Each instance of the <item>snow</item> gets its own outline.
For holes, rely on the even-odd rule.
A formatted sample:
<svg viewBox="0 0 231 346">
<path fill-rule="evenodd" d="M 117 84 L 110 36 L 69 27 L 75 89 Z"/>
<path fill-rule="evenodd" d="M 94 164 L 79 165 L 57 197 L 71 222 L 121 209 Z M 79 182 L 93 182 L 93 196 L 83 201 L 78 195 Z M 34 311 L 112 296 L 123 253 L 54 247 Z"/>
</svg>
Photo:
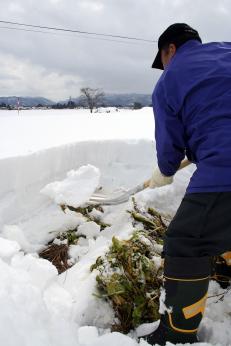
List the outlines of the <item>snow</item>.
<svg viewBox="0 0 231 346">
<path fill-rule="evenodd" d="M 20 250 L 20 245 L 15 241 L 8 240 L 3 238 L 0 238 L 0 257 L 4 259 L 6 258 L 10 258 L 16 253 Z"/>
<path fill-rule="evenodd" d="M 94 340 L 98 338 L 98 331 L 96 327 L 93 327 L 86 326 L 79 328 L 78 333 L 78 338 L 80 343 L 84 345 L 91 345 Z"/>
<path fill-rule="evenodd" d="M 64 318 L 61 309 L 65 302 L 64 295 L 58 305 L 57 314 L 52 314 L 44 298 L 44 291 L 46 286 L 52 285 L 52 281 L 57 277 L 57 273 L 52 265 L 46 261 L 36 258 L 31 262 L 31 255 L 25 256 L 22 254 L 17 254 L 12 258 L 12 262 L 9 264 L 0 259 L 0 274 L 1 278 L 0 301 L 1 306 L 0 319 L 0 344 L 12 346 L 14 345 L 27 346 L 31 345 L 33 339 L 33 345 L 39 346 L 48 342 L 53 345 L 65 346 L 65 339 L 68 338 L 69 345 L 75 345 L 77 336 L 75 330 L 76 326 L 71 321 Z"/>
<path fill-rule="evenodd" d="M 97 188 L 99 184 L 100 174 L 99 169 L 91 165 L 90 165 L 80 167 L 77 171 L 72 170 L 67 173 L 67 178 L 62 181 L 53 182 L 45 186 L 40 192 L 44 194 L 53 199 L 56 204 L 65 205 L 71 206 L 76 208 L 85 204 L 90 198 L 93 193 Z"/>
<path fill-rule="evenodd" d="M 116 140 L 120 139 L 125 140 L 130 139 L 153 138 L 153 125 L 149 126 L 153 121 L 152 108 L 144 108 L 138 111 L 125 110 L 108 114 L 106 112 L 90 114 L 88 110 L 81 109 L 77 110 L 21 110 L 19 116 L 16 110 L 9 111 L 0 110 L 0 119 L 1 123 L 0 132 L 0 158 L 14 157 L 32 153 L 49 148 L 59 146 L 65 144 L 70 144 L 78 142 L 85 142 L 91 140 Z M 143 116 L 142 126 L 139 125 Z"/>
<path fill-rule="evenodd" d="M 100 234 L 100 226 L 94 222 L 92 221 L 85 223 L 79 226 L 77 234 L 80 234 L 86 236 L 87 239 L 95 238 L 99 236 Z"/>
<path fill-rule="evenodd" d="M 53 346 L 122 346 L 149 345 L 142 339 L 139 344 L 136 337 L 153 331 L 157 326 L 157 322 L 140 326 L 128 335 L 110 332 L 110 325 L 115 322 L 113 310 L 107 303 L 97 297 L 95 279 L 98 271 L 89 272 L 90 267 L 96 259 L 107 251 L 114 235 L 121 239 L 127 239 L 132 233 L 134 229 L 128 210 L 132 208 L 132 201 L 116 206 L 105 206 L 103 213 L 94 208 L 90 215 L 110 225 L 100 232 L 97 224 L 74 212 L 66 209 L 65 214 L 58 204 L 62 203 L 77 206 L 86 202 L 97 186 L 102 186 L 105 192 L 120 188 L 130 188 L 149 178 L 156 161 L 153 139 L 154 129 L 152 111 L 149 107 L 138 111 L 102 112 L 91 115 L 86 110 L 60 111 L 22 111 L 19 118 L 15 112 L 0 111 L 0 275 L 1 279 L 0 296 L 0 345 L 9 346 Z M 201 325 L 199 334 L 204 342 L 196 345 L 231 345 L 231 291 L 225 292 L 214 282 L 210 283 L 209 296 L 217 296 L 208 299 L 205 316 Z M 153 190 L 147 189 L 135 195 L 136 201 L 140 208 L 153 207 L 165 213 L 167 217 L 173 216 L 183 196 L 194 167 L 190 166 L 177 173 L 172 185 Z M 73 266 L 61 275 L 51 263 L 38 257 L 38 253 L 47 243 L 66 230 L 76 229 L 86 238 L 80 238 L 77 245 L 72 245 L 69 252 Z M 48 196 L 39 192 L 44 188 Z M 223 299 L 216 295 L 225 293 Z"/>
</svg>

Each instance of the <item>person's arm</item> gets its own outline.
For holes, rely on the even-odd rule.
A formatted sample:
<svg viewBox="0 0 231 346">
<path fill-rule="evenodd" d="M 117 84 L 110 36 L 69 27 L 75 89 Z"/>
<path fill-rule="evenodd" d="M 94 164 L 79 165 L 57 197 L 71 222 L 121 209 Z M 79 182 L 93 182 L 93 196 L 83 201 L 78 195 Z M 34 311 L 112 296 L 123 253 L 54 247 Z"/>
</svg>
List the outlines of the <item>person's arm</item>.
<svg viewBox="0 0 231 346">
<path fill-rule="evenodd" d="M 166 91 L 162 83 L 158 83 L 158 85 L 155 90 L 153 94 L 153 106 L 155 118 L 155 131 L 156 145 L 158 165 L 160 172 L 165 176 L 169 177 L 174 175 L 178 169 L 182 160 L 184 159 L 185 155 L 185 149 L 184 134 L 183 125 L 177 114 L 176 103 L 174 105 L 170 105 L 170 103 L 166 95 Z M 172 90 L 172 94 L 171 97 L 174 97 L 174 93 L 176 93 L 176 90 Z"/>
</svg>

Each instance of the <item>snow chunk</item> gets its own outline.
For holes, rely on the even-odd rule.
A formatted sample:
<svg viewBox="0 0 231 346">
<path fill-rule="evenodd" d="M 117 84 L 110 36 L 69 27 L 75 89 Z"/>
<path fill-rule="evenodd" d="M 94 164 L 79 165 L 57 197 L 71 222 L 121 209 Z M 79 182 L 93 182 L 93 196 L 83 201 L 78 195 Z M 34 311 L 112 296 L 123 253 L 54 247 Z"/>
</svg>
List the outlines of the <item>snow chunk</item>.
<svg viewBox="0 0 231 346">
<path fill-rule="evenodd" d="M 15 254 L 19 252 L 20 248 L 19 244 L 15 241 L 9 240 L 8 239 L 0 238 L 0 257 L 4 259 L 8 259 L 15 255 Z"/>
<path fill-rule="evenodd" d="M 99 169 L 91 165 L 81 166 L 78 170 L 72 170 L 67 173 L 67 178 L 62 181 L 57 181 L 49 184 L 44 187 L 41 191 L 41 193 L 49 197 L 55 201 L 55 203 L 60 204 L 68 205 L 76 208 L 82 205 L 87 202 L 93 193 L 99 185 L 100 173 Z"/>
<path fill-rule="evenodd" d="M 114 346 L 124 345 L 129 346 L 133 346 L 137 345 L 136 341 L 127 336 L 117 332 L 114 332 L 110 334 L 106 334 L 98 338 L 95 342 L 90 345 L 95 346 L 109 346 L 107 345 Z"/>
<path fill-rule="evenodd" d="M 165 304 L 166 298 L 166 292 L 164 288 L 162 286 L 161 291 L 161 292 L 159 300 L 160 305 L 159 308 L 159 312 L 160 314 L 164 314 L 165 312 L 172 313 L 172 308 L 167 308 Z"/>
<path fill-rule="evenodd" d="M 89 239 L 98 237 L 100 234 L 100 226 L 94 222 L 92 221 L 90 221 L 83 224 L 78 227 L 78 234 L 84 235 Z"/>
<path fill-rule="evenodd" d="M 138 337 L 143 337 L 147 335 L 152 333 L 153 332 L 158 328 L 159 322 L 160 321 L 154 321 L 156 322 L 149 323 L 145 323 L 136 328 L 136 333 Z"/>
<path fill-rule="evenodd" d="M 92 342 L 99 337 L 98 336 L 98 331 L 96 327 L 86 326 L 82 327 L 80 327 L 78 331 L 78 339 L 80 344 L 87 345 L 92 345 Z"/>
<path fill-rule="evenodd" d="M 68 252 L 72 262 L 75 263 L 77 261 L 86 254 L 87 254 L 89 250 L 88 246 L 72 245 L 70 245 L 69 250 L 69 252 Z"/>
<path fill-rule="evenodd" d="M 0 295 L 0 345 L 9 346 L 27 346 L 33 344 L 33 346 L 66 346 L 68 341 L 68 346 L 79 346 L 76 342 L 77 338 L 76 323 L 73 322 L 71 318 L 66 318 L 63 315 L 63 306 L 65 302 L 56 301 L 56 308 L 57 314 L 53 315 L 53 310 L 50 310 L 51 304 L 47 307 L 43 296 L 43 292 L 40 285 L 34 285 L 34 280 L 31 276 L 31 272 L 25 267 L 17 268 L 5 262 L 0 259 L 1 294 Z M 43 269 L 39 278 L 41 282 L 43 279 L 43 272 L 46 276 L 46 268 Z M 62 299 L 66 299 L 66 296 L 60 292 L 59 296 L 63 295 Z M 35 264 L 34 262 L 31 267 L 32 271 Z M 15 257 L 19 256 L 21 254 L 16 254 Z"/>
<path fill-rule="evenodd" d="M 16 225 L 5 225 L 3 228 L 3 230 L 2 235 L 6 238 L 17 243 L 23 251 L 28 252 L 35 252 L 38 250 L 38 246 L 34 245 L 31 245 L 26 238 L 25 235 L 20 227 Z"/>
<path fill-rule="evenodd" d="M 42 290 L 43 289 L 53 280 L 57 277 L 58 273 L 57 270 L 54 265 L 53 265 L 48 261 L 44 259 L 40 258 L 38 258 L 30 254 L 24 256 L 20 256 L 20 254 L 13 256 L 11 264 L 13 269 L 23 270 L 26 272 L 30 275 L 31 282 L 32 282 L 34 286 L 36 286 Z"/>
<path fill-rule="evenodd" d="M 153 255 L 152 260 L 154 263 L 156 267 L 157 268 L 161 268 L 159 267 L 163 266 L 163 259 L 160 257 L 154 256 Z"/>
<path fill-rule="evenodd" d="M 47 307 L 54 317 L 58 317 L 60 315 L 64 318 L 68 320 L 71 316 L 72 310 L 73 301 L 70 293 L 62 287 L 56 282 L 55 282 L 45 290 L 44 295 L 44 300 L 46 304 Z"/>
</svg>

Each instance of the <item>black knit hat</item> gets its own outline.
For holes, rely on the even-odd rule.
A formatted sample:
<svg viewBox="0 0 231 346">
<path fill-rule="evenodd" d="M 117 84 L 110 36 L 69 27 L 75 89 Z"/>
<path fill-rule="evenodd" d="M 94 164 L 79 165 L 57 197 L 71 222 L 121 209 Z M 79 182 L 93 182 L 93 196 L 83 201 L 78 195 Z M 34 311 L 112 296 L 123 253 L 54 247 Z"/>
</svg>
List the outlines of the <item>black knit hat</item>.
<svg viewBox="0 0 231 346">
<path fill-rule="evenodd" d="M 199 42 L 203 42 L 202 41 L 198 33 L 198 32 L 188 25 L 184 23 L 177 23 L 168 27 L 159 38 L 158 43 L 158 52 L 152 65 L 152 68 L 160 69 L 162 70 L 164 69 L 163 65 L 161 61 L 161 49 L 168 44 L 172 44 L 171 43 L 175 44 L 177 48 L 189 40 L 198 40 Z"/>
</svg>

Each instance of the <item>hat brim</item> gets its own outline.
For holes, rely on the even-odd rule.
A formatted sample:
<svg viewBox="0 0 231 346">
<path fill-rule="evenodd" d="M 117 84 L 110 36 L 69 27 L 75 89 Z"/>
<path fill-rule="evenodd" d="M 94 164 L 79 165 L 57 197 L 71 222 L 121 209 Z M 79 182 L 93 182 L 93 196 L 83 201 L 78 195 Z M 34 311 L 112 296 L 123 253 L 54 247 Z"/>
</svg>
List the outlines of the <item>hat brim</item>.
<svg viewBox="0 0 231 346">
<path fill-rule="evenodd" d="M 152 65 L 152 68 L 161 69 L 159 70 L 164 70 L 164 69 L 161 59 L 161 54 L 160 50 L 159 50 Z"/>
</svg>

